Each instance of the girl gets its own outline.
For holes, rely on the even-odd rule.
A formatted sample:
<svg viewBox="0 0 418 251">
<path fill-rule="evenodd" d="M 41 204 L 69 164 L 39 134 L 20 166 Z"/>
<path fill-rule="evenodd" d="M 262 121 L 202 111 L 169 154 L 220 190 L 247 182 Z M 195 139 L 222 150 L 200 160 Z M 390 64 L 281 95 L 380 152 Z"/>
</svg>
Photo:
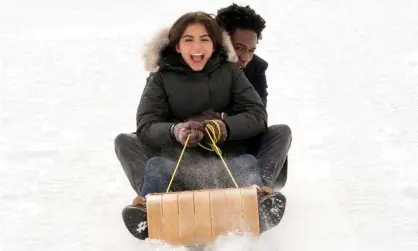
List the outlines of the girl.
<svg viewBox="0 0 418 251">
<path fill-rule="evenodd" d="M 145 196 L 150 193 L 165 192 L 170 180 L 183 146 L 188 146 L 175 177 L 176 185 L 182 189 L 191 190 L 234 186 L 222 164 L 216 155 L 200 146 L 210 142 L 205 129 L 209 125 L 219 129 L 219 136 L 217 144 L 221 145 L 223 154 L 234 177 L 240 187 L 255 185 L 259 186 L 260 230 L 264 231 L 278 224 L 284 212 L 285 197 L 279 193 L 273 193 L 271 189 L 263 186 L 255 157 L 245 153 L 246 140 L 265 131 L 267 127 L 267 113 L 261 99 L 244 74 L 235 64 L 236 56 L 228 36 L 223 32 L 213 17 L 203 12 L 185 13 L 170 28 L 159 33 L 147 47 L 145 54 L 145 63 L 147 70 L 153 72 L 144 89 L 137 112 L 137 134 L 139 139 L 151 147 L 162 150 L 160 156 L 149 159 L 146 166 L 144 181 L 140 196 L 136 199 L 134 205 L 126 207 L 123 212 L 124 222 L 131 234 L 140 239 L 147 239 Z M 218 166 L 208 166 L 212 159 L 217 159 Z"/>
</svg>

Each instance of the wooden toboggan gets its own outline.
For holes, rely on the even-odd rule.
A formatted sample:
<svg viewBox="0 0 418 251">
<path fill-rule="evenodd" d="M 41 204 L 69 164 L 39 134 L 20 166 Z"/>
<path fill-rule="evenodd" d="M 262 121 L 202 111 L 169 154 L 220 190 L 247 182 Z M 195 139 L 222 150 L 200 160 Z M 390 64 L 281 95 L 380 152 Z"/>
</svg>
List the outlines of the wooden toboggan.
<svg viewBox="0 0 418 251">
<path fill-rule="evenodd" d="M 239 188 L 223 158 L 220 149 L 215 145 L 220 137 L 220 127 L 215 123 L 218 127 L 218 134 L 211 125 L 206 125 L 206 130 L 212 142 L 211 149 L 201 146 L 218 154 L 234 183 L 237 188 L 214 189 L 174 192 L 169 192 L 170 187 L 188 142 L 188 138 L 179 159 L 167 189 L 166 193 L 154 193 L 146 195 L 148 230 L 148 238 L 162 241 L 171 245 L 180 245 L 184 246 L 197 245 L 205 245 L 210 244 L 219 236 L 231 233 L 239 234 L 244 233 L 257 237 L 260 235 L 257 193 L 257 187 L 251 187 Z"/>
</svg>

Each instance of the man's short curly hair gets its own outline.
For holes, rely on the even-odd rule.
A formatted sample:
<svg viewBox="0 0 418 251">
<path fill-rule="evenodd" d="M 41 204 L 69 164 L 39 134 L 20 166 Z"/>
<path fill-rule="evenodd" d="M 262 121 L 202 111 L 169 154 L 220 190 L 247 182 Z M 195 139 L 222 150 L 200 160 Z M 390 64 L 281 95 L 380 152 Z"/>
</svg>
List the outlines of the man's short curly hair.
<svg viewBox="0 0 418 251">
<path fill-rule="evenodd" d="M 216 18 L 218 23 L 230 34 L 234 32 L 237 28 L 242 29 L 246 29 L 254 31 L 257 35 L 258 39 L 262 39 L 262 32 L 266 26 L 265 23 L 267 22 L 248 5 L 246 6 L 240 6 L 234 3 L 227 7 L 219 9 L 217 13 L 217 17 Z"/>
</svg>

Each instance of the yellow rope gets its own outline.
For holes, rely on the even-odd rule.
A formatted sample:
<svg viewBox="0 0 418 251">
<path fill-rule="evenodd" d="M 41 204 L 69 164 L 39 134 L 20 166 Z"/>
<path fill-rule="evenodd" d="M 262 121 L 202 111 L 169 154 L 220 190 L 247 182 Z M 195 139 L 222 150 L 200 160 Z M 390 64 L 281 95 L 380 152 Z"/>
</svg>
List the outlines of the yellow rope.
<svg viewBox="0 0 418 251">
<path fill-rule="evenodd" d="M 213 126 L 212 126 L 208 124 L 207 127 L 209 127 L 209 128 L 214 135 L 215 139 L 213 139 L 213 138 L 208 130 L 208 128 L 205 128 L 205 129 L 208 134 L 208 135 L 212 142 L 212 150 L 216 152 L 220 158 L 224 165 L 232 180 L 236 187 L 236 188 L 240 188 L 239 187 L 234 178 L 229 168 L 224 160 L 222 156 L 222 152 L 220 148 L 216 145 L 216 142 L 219 141 L 221 136 L 221 133 L 219 124 L 215 121 L 211 120 L 217 125 L 218 130 L 218 134 L 215 134 L 214 131 Z M 216 137 L 217 136 L 219 137 Z M 216 139 L 216 141 L 215 140 Z"/>
<path fill-rule="evenodd" d="M 221 130 L 220 125 L 214 120 L 209 121 L 213 123 L 217 126 L 217 131 L 215 131 L 215 129 L 211 124 L 207 124 L 205 128 L 206 131 L 211 141 L 210 147 L 207 147 L 199 143 L 198 145 L 203 148 L 209 151 L 214 151 L 219 156 L 231 178 L 236 187 L 239 188 L 239 187 L 234 178 L 229 168 L 224 160 L 222 156 L 222 152 L 221 150 L 216 144 L 221 138 Z M 174 171 L 171 178 L 170 182 L 167 188 L 166 192 L 168 192 L 170 188 L 175 175 L 186 148 L 190 135 L 191 134 L 189 134 L 183 148 Z"/>
<path fill-rule="evenodd" d="M 187 146 L 188 140 L 189 142 L 190 135 L 190 133 L 187 138 L 182 151 L 179 158 L 174 171 L 171 178 L 170 182 L 167 188 L 166 192 L 168 192 L 170 188 L 176 172 L 177 170 L 184 153 Z"/>
</svg>

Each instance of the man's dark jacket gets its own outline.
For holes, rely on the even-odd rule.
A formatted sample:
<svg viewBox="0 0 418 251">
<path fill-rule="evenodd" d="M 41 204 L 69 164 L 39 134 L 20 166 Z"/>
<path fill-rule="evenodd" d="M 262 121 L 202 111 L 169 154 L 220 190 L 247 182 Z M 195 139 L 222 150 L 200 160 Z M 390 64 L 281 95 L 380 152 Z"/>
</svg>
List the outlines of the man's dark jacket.
<svg viewBox="0 0 418 251">
<path fill-rule="evenodd" d="M 247 65 L 245 69 L 244 68 L 244 73 L 247 78 L 254 87 L 260 96 L 265 106 L 267 106 L 267 98 L 268 94 L 267 89 L 268 87 L 266 77 L 266 72 L 268 65 L 268 63 L 260 57 L 256 55 L 254 55 L 253 59 Z"/>
</svg>

